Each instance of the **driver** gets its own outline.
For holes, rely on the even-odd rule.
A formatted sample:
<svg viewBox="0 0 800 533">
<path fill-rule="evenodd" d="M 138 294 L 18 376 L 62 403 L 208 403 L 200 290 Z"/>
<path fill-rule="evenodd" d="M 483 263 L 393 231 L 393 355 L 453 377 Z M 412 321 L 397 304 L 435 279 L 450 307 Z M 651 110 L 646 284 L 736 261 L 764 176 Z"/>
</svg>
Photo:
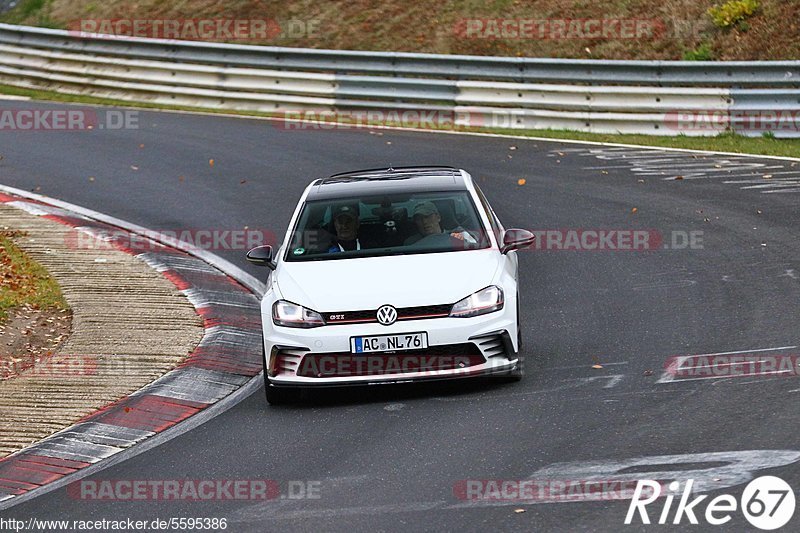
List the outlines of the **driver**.
<svg viewBox="0 0 800 533">
<path fill-rule="evenodd" d="M 340 252 L 356 250 L 361 250 L 362 245 L 358 238 L 358 231 L 360 224 L 357 207 L 345 204 L 333 207 L 333 220 L 336 234 L 327 252 Z"/>
</svg>

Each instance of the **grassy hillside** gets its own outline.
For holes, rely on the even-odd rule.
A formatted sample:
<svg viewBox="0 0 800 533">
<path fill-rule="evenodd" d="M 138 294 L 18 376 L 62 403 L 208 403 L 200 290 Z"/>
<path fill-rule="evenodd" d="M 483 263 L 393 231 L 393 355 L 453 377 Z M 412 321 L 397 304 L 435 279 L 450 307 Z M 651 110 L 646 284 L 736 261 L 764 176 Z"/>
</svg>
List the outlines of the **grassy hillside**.
<svg viewBox="0 0 800 533">
<path fill-rule="evenodd" d="M 183 0 L 21 0 L 16 8 L 0 17 L 5 22 L 66 28 L 80 19 L 274 19 L 283 30 L 284 34 L 257 41 L 261 44 L 299 47 L 541 57 L 623 59 L 658 59 L 771 60 L 800 58 L 800 0 L 475 0 L 419 0 L 415 2 L 383 2 L 375 0 Z M 514 38 L 514 31 L 524 19 L 548 22 L 546 27 L 539 21 L 525 38 Z M 622 24 L 640 22 L 650 27 L 631 35 L 612 22 L 621 19 Z M 587 35 L 585 31 L 595 31 L 596 26 L 568 21 L 587 19 L 609 26 L 595 35 Z M 745 10 L 739 21 L 726 25 L 727 16 Z M 708 9 L 730 4 L 717 15 L 716 24 Z M 292 23 L 298 35 L 285 33 Z M 512 22 L 504 27 L 496 24 L 498 20 Z"/>
</svg>

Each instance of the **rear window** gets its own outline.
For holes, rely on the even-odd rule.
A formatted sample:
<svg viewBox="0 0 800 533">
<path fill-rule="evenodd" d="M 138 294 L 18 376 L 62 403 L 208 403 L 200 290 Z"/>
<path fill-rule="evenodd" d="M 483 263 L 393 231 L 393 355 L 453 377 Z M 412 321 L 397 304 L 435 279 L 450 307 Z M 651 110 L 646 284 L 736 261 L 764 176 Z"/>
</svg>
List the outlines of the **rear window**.
<svg viewBox="0 0 800 533">
<path fill-rule="evenodd" d="M 292 233 L 285 260 L 293 261 L 326 260 L 359 257 L 465 251 L 490 247 L 490 243 L 475 206 L 467 190 L 405 194 L 395 194 L 310 201 L 305 204 Z"/>
</svg>

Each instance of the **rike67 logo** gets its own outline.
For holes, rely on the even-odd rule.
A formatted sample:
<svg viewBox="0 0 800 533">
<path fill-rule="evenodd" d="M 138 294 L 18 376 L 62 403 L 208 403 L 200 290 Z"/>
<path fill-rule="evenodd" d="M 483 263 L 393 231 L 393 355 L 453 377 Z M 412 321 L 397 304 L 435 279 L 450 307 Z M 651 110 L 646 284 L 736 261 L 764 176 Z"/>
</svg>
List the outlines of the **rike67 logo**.
<svg viewBox="0 0 800 533">
<path fill-rule="evenodd" d="M 780 478 L 772 476 L 762 476 L 751 481 L 745 488 L 739 501 L 732 495 L 724 493 L 706 502 L 704 512 L 701 505 L 709 496 L 699 495 L 691 499 L 694 480 L 690 479 L 685 483 L 682 492 L 680 482 L 676 481 L 670 482 L 664 494 L 662 494 L 663 487 L 659 482 L 651 480 L 640 480 L 637 484 L 624 522 L 627 526 L 635 522 L 636 513 L 642 524 L 651 524 L 647 506 L 656 502 L 659 498 L 664 497 L 663 506 L 657 520 L 658 524 L 682 524 L 684 519 L 694 525 L 699 523 L 698 516 L 704 518 L 706 523 L 713 525 L 721 525 L 730 521 L 735 513 L 740 511 L 751 525 L 762 530 L 775 530 L 787 524 L 792 517 L 795 509 L 795 495 L 790 485 Z M 672 505 L 676 497 L 680 497 L 673 514 Z"/>
</svg>

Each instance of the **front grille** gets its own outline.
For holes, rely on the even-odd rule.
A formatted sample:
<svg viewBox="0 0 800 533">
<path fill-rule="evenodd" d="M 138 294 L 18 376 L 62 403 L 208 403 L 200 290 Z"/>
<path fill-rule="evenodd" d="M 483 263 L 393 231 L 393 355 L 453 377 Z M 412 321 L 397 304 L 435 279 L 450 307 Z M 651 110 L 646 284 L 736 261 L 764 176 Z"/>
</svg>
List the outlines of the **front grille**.
<svg viewBox="0 0 800 533">
<path fill-rule="evenodd" d="M 319 378 L 386 375 L 391 374 L 404 374 L 420 372 L 433 372 L 460 369 L 482 364 L 486 362 L 479 348 L 473 343 L 451 345 L 433 346 L 426 349 L 403 352 L 376 352 L 365 354 L 354 354 L 346 352 L 316 354 L 312 353 L 306 354 L 300 363 L 297 375 L 302 377 Z"/>
<path fill-rule="evenodd" d="M 402 308 L 397 308 L 398 314 L 397 321 L 432 318 L 441 318 L 449 316 L 453 304 L 441 304 L 437 305 L 422 306 Z M 375 310 L 365 310 L 321 313 L 327 325 L 361 323 L 377 323 L 377 309 Z"/>
</svg>

